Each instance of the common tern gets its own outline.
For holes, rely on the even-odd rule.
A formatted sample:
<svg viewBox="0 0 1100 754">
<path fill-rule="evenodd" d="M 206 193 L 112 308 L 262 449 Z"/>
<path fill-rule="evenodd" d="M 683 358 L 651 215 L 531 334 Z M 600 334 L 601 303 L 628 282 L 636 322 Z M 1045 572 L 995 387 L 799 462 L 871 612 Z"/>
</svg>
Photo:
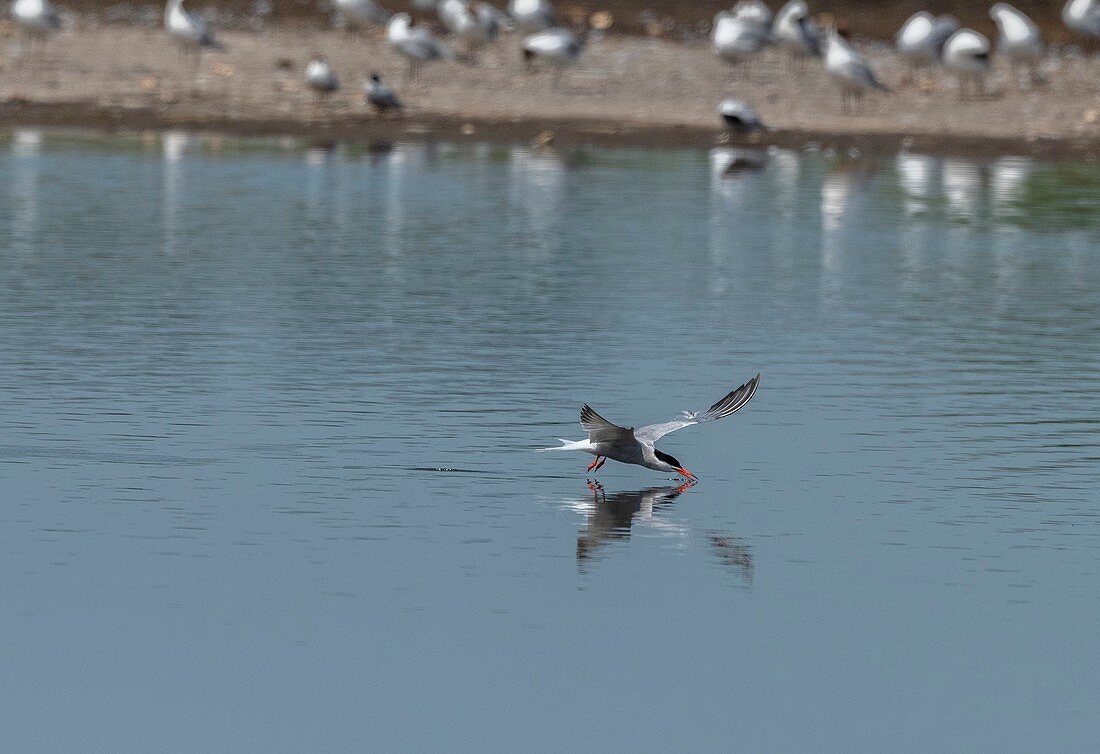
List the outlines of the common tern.
<svg viewBox="0 0 1100 754">
<path fill-rule="evenodd" d="M 674 457 L 655 448 L 654 443 L 669 433 L 694 425 L 727 417 L 744 407 L 756 392 L 760 379 L 759 375 L 735 389 L 704 411 L 686 412 L 672 421 L 635 428 L 616 425 L 602 417 L 587 404 L 582 407 L 580 415 L 581 426 L 589 435 L 588 439 L 578 441 L 560 440 L 561 446 L 539 450 L 543 451 L 575 450 L 589 453 L 597 457 L 587 468 L 588 472 L 597 471 L 609 458 L 627 464 L 640 465 L 656 471 L 677 473 L 690 480 L 696 480 L 696 475 L 689 471 Z"/>
</svg>

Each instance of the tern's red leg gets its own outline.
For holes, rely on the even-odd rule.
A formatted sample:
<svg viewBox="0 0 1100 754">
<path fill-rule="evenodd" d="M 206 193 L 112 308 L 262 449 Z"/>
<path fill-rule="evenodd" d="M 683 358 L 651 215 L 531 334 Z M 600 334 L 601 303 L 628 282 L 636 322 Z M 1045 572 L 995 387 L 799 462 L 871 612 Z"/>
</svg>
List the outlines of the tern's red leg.
<svg viewBox="0 0 1100 754">
<path fill-rule="evenodd" d="M 599 470 L 606 462 L 607 458 L 606 457 L 602 457 L 598 459 L 598 463 L 593 470 Z"/>
<path fill-rule="evenodd" d="M 597 456 L 595 460 L 588 466 L 586 472 L 590 472 L 598 468 L 598 464 L 600 463 L 601 457 Z"/>
</svg>

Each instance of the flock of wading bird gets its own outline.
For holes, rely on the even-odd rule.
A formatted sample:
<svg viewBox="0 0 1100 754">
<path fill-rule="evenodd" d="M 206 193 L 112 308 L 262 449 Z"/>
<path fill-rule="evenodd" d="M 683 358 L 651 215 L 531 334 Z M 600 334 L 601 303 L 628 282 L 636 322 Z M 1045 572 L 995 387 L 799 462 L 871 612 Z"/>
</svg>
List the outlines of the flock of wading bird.
<svg viewBox="0 0 1100 754">
<path fill-rule="evenodd" d="M 510 0 L 506 12 L 482 0 L 411 0 L 417 10 L 435 13 L 452 41 L 445 44 L 427 27 L 415 24 L 409 13 L 391 13 L 373 0 L 333 0 L 340 25 L 354 29 L 384 28 L 386 44 L 408 61 L 408 80 L 419 80 L 423 64 L 435 61 L 475 62 L 477 51 L 498 39 L 503 31 L 522 34 L 521 51 L 526 66 L 540 60 L 554 69 L 553 86 L 556 90 L 563 71 L 580 57 L 592 29 L 603 29 L 610 25 L 610 15 L 595 13 L 582 25 L 571 27 L 561 22 L 549 0 Z M 717 13 L 710 33 L 714 54 L 729 64 L 746 69 L 764 48 L 775 45 L 789 53 L 792 68 L 803 69 L 810 59 L 821 60 L 828 77 L 839 87 L 845 112 L 870 91 L 890 92 L 858 49 L 830 19 L 820 23 L 812 17 L 804 0 L 789 0 L 775 15 L 762 0 L 740 0 L 731 10 Z M 994 49 L 990 40 L 948 15 L 934 16 L 922 10 L 908 19 L 895 36 L 896 51 L 909 66 L 901 85 L 906 85 L 940 67 L 957 78 L 960 96 L 983 95 Z M 1037 26 L 1027 15 L 1007 3 L 997 2 L 988 11 L 999 31 L 995 50 L 1011 65 L 1013 82 L 1019 87 L 1022 70 L 1031 86 L 1041 83 L 1038 65 L 1047 51 Z M 224 50 L 206 21 L 184 9 L 182 0 L 168 0 L 164 15 L 164 28 L 197 67 L 203 50 Z M 15 0 L 11 7 L 13 19 L 30 39 L 41 40 L 61 28 L 61 18 L 50 0 Z M 1100 39 L 1100 0 L 1067 0 L 1062 13 L 1064 23 L 1091 45 Z M 744 134 L 765 127 L 753 107 L 742 100 L 728 99 L 721 102 L 717 112 L 728 127 Z M 321 97 L 340 89 L 340 80 L 324 55 L 315 55 L 305 68 L 305 83 Z M 396 93 L 374 72 L 363 86 L 365 101 L 381 113 L 403 108 Z"/>
</svg>

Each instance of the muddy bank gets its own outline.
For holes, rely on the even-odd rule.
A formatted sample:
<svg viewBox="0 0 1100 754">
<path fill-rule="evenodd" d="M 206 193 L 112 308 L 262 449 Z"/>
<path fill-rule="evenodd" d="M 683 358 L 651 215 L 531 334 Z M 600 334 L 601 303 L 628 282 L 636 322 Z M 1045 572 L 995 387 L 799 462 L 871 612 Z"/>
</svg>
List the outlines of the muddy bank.
<svg viewBox="0 0 1100 754">
<path fill-rule="evenodd" d="M 159 29 L 111 25 L 63 32 L 29 54 L 9 46 L 0 81 L 0 123 L 133 128 L 172 127 L 204 128 L 239 133 L 294 133 L 322 139 L 354 137 L 387 139 L 427 132 L 455 138 L 477 137 L 528 141 L 549 130 L 560 140 L 658 145 L 710 145 L 721 135 L 714 107 L 723 96 L 740 96 L 753 102 L 774 130 L 759 140 L 793 147 L 811 140 L 870 149 L 895 148 L 905 142 L 926 147 L 1005 153 L 1095 155 L 1100 149 L 1100 61 L 1051 62 L 1047 84 L 1036 88 L 1020 88 L 1001 70 L 990 77 L 990 97 L 962 101 L 950 80 L 940 79 L 870 99 L 859 113 L 842 113 L 839 95 L 819 65 L 793 72 L 781 52 L 769 50 L 747 71 L 732 72 L 712 55 L 708 44 L 614 36 L 594 41 L 554 92 L 548 72 L 524 73 L 515 39 L 506 39 L 485 52 L 476 66 L 442 63 L 428 67 L 421 83 L 404 85 L 405 64 L 376 36 L 361 38 L 334 31 L 277 29 L 270 33 L 225 32 L 226 53 L 205 55 L 197 74 L 173 52 Z M 376 70 L 393 83 L 408 106 L 405 116 L 379 119 L 364 107 L 358 85 Z M 345 86 L 322 102 L 303 85 L 302 70 L 312 50 L 325 51 Z M 885 80 L 895 85 L 903 78 L 900 62 L 886 49 L 871 49 L 870 59 Z"/>
</svg>

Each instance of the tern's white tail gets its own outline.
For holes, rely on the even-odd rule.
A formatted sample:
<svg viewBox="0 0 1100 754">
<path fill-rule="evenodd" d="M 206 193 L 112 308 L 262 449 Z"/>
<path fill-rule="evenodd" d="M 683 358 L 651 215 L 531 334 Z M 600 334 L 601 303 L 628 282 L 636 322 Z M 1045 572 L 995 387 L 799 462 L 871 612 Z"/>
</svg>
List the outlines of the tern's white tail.
<svg viewBox="0 0 1100 754">
<path fill-rule="evenodd" d="M 554 447 L 537 449 L 536 452 L 575 450 L 585 451 L 590 449 L 590 441 L 586 439 L 578 441 L 571 441 L 559 438 L 562 445 Z"/>
</svg>

